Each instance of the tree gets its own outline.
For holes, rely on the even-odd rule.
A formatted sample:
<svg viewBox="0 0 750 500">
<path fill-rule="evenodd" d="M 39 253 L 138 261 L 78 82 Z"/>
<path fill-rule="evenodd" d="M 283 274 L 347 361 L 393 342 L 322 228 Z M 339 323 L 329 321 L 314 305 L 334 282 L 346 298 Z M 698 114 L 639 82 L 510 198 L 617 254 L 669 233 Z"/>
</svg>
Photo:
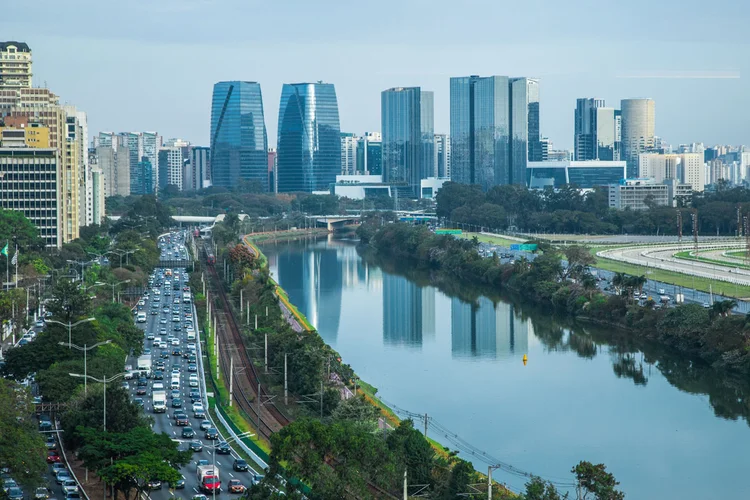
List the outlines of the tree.
<svg viewBox="0 0 750 500">
<path fill-rule="evenodd" d="M 567 492 L 563 497 L 551 483 L 545 481 L 538 477 L 534 476 L 530 481 L 526 483 L 526 489 L 522 500 L 563 500 L 568 498 Z"/>
<path fill-rule="evenodd" d="M 605 464 L 593 464 L 583 460 L 579 464 L 572 468 L 571 472 L 575 474 L 579 489 L 582 493 L 581 499 L 585 500 L 589 498 L 597 500 L 621 500 L 625 498 L 624 494 L 615 488 L 619 483 L 611 473 L 607 472 Z"/>
<path fill-rule="evenodd" d="M 714 314 L 725 317 L 729 315 L 733 309 L 738 305 L 736 300 L 729 299 L 725 300 L 718 301 L 714 303 L 711 309 Z"/>
<path fill-rule="evenodd" d="M 429 443 L 420 432 L 414 429 L 413 420 L 403 420 L 394 431 L 389 434 L 387 442 L 389 448 L 399 460 L 403 462 L 407 470 L 409 482 L 415 484 L 427 484 L 431 483 L 431 473 L 434 461 L 434 451 Z"/>
<path fill-rule="evenodd" d="M 587 247 L 578 245 L 571 245 L 566 247 L 564 251 L 568 264 L 564 277 L 580 278 L 584 274 L 588 272 L 587 270 L 589 266 L 595 264 L 596 260 Z"/>
<path fill-rule="evenodd" d="M 45 447 L 41 434 L 37 431 L 34 418 L 34 409 L 29 391 L 14 382 L 0 378 L 0 466 L 9 468 L 13 476 L 19 483 L 31 487 L 36 486 L 47 467 L 44 461 Z"/>
<path fill-rule="evenodd" d="M 66 279 L 59 279 L 56 284 L 52 294 L 52 298 L 47 307 L 55 319 L 65 323 L 74 322 L 87 315 L 90 311 L 90 299 L 76 283 Z"/>
</svg>

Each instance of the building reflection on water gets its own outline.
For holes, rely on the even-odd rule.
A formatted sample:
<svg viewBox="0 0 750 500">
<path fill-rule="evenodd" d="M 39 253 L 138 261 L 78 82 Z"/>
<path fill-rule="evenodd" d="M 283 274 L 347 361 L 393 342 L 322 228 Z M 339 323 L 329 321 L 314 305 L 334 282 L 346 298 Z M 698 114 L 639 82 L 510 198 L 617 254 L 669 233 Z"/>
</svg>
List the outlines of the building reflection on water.
<svg viewBox="0 0 750 500">
<path fill-rule="evenodd" d="M 424 338 L 432 338 L 435 334 L 435 298 L 436 290 L 432 287 L 420 287 L 407 279 L 397 275 L 385 274 L 382 279 L 383 287 L 383 340 L 386 345 L 404 345 L 412 347 L 421 347 Z"/>
<path fill-rule="evenodd" d="M 452 354 L 454 358 L 472 358 L 476 357 L 495 358 L 505 358 L 517 354 L 525 354 L 528 350 L 529 338 L 533 333 L 533 326 L 529 320 L 521 319 L 516 313 L 512 304 L 501 302 L 496 303 L 485 297 L 481 297 L 474 303 L 468 303 L 454 297 L 451 301 Z"/>
</svg>

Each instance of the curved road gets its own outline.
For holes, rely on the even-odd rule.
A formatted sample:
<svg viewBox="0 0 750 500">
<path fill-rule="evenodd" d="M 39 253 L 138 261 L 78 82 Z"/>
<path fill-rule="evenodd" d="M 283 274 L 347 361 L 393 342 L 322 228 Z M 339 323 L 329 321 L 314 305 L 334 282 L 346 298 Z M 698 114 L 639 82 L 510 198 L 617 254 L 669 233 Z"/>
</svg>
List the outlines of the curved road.
<svg viewBox="0 0 750 500">
<path fill-rule="evenodd" d="M 628 247 L 605 250 L 597 252 L 598 256 L 618 261 L 649 267 L 682 273 L 683 274 L 750 286 L 750 270 L 739 269 L 731 265 L 724 265 L 681 259 L 674 257 L 675 253 L 691 248 L 687 246 L 679 247 L 675 245 L 660 245 L 645 247 Z M 713 245 L 707 245 L 702 248 L 713 248 L 720 253 L 730 249 L 744 248 L 744 244 L 723 244 L 721 248 L 717 248 Z"/>
</svg>

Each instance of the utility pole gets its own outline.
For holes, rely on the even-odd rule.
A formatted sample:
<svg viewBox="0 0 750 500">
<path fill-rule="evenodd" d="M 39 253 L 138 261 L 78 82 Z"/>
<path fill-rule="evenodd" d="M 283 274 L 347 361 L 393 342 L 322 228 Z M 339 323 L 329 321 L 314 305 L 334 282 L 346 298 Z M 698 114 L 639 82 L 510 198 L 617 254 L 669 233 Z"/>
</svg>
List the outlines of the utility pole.
<svg viewBox="0 0 750 500">
<path fill-rule="evenodd" d="M 288 405 L 288 382 L 287 373 L 288 375 L 287 368 L 287 353 L 285 353 L 284 356 L 284 402 L 285 406 Z M 266 349 L 267 347 L 267 334 L 266 336 Z M 266 367 L 267 365 L 267 357 L 266 359 Z"/>
<path fill-rule="evenodd" d="M 406 468 L 404 472 L 403 491 L 403 500 L 408 500 L 408 487 L 407 476 L 407 472 Z"/>
<path fill-rule="evenodd" d="M 488 466 L 488 497 L 487 495 L 488 500 L 492 500 L 492 466 Z"/>
<path fill-rule="evenodd" d="M 262 384 L 258 383 L 257 398 L 257 406 L 258 428 L 258 432 L 260 436 L 261 428 L 261 385 Z"/>
<path fill-rule="evenodd" d="M 247 313 L 247 317 L 246 322 L 248 327 L 250 324 L 250 305 L 248 300 L 246 308 Z"/>
<path fill-rule="evenodd" d="M 427 413 L 425 413 L 424 418 L 424 434 L 425 438 L 427 438 L 428 432 L 428 417 Z"/>
<path fill-rule="evenodd" d="M 241 287 L 240 292 L 240 313 L 244 312 L 243 311 L 243 290 Z"/>
<path fill-rule="evenodd" d="M 229 406 L 232 407 L 233 401 L 233 355 L 230 359 L 230 371 L 229 392 Z"/>
<path fill-rule="evenodd" d="M 253 329 L 257 330 L 258 328 L 258 317 L 256 313 L 255 318 L 255 323 L 254 321 L 255 328 Z"/>
</svg>

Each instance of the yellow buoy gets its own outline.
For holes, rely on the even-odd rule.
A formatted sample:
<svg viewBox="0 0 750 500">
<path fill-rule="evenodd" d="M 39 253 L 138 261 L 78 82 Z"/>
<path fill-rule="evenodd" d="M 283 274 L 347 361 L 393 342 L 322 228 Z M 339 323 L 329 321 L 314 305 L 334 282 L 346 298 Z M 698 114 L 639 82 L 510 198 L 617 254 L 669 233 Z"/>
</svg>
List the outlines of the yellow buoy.
<svg viewBox="0 0 750 500">
<path fill-rule="evenodd" d="M 524 354 L 522 359 L 523 361 L 524 366 L 526 366 L 528 359 L 527 355 L 525 354 Z"/>
</svg>

